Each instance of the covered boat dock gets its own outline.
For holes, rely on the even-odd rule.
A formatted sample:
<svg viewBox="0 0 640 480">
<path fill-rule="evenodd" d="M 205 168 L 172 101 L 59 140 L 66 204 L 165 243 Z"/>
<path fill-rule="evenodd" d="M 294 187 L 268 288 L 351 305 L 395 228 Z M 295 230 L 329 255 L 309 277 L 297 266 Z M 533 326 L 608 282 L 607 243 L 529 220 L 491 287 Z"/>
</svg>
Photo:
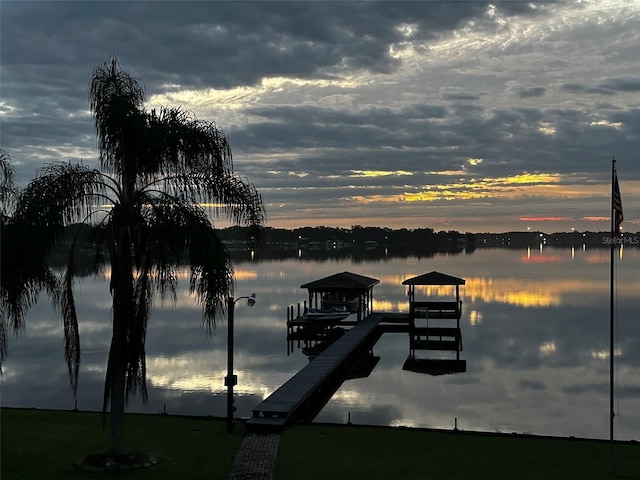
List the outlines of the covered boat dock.
<svg viewBox="0 0 640 480">
<path fill-rule="evenodd" d="M 373 287 L 379 283 L 377 279 L 345 271 L 299 286 L 308 290 L 309 307 L 324 310 L 334 307 L 344 307 L 351 313 L 357 313 L 357 321 L 361 320 L 373 311 Z"/>
<path fill-rule="evenodd" d="M 462 340 L 460 331 L 461 303 L 459 286 L 465 284 L 465 280 L 438 272 L 433 272 L 405 280 L 403 284 L 409 287 L 409 313 L 372 312 L 372 290 L 379 280 L 349 272 L 343 272 L 300 286 L 308 290 L 310 308 L 350 307 L 354 298 L 358 320 L 308 318 L 301 314 L 300 303 L 295 317 L 293 305 L 288 309 L 287 327 L 288 354 L 293 351 L 293 341 L 304 342 L 303 353 L 309 356 L 311 362 L 253 409 L 253 416 L 247 422 L 248 426 L 256 428 L 281 428 L 295 421 L 311 421 L 346 379 L 368 375 L 380 358 L 373 355 L 372 348 L 384 332 L 409 332 L 410 353 L 402 369 L 435 375 L 466 372 L 466 361 L 460 359 Z M 430 301 L 416 300 L 416 286 L 455 286 L 455 301 L 438 300 Z M 450 359 L 416 357 L 416 351 L 454 352 L 454 358 Z M 452 320 L 456 322 L 456 326 L 450 325 Z"/>
<path fill-rule="evenodd" d="M 410 353 L 403 367 L 406 370 L 435 375 L 450 373 L 457 373 L 466 371 L 466 361 L 460 359 L 460 353 L 463 349 L 460 322 L 462 311 L 462 302 L 460 298 L 460 286 L 466 283 L 464 279 L 438 272 L 434 271 L 405 280 L 403 284 L 409 287 L 408 293 L 410 305 L 409 323 Z M 416 290 L 417 286 L 430 287 L 455 287 L 455 300 L 416 300 Z M 416 351 L 430 351 L 449 352 L 453 354 L 454 358 L 437 358 L 431 357 L 421 358 L 416 355 Z M 455 326 L 451 325 L 451 320 L 455 320 Z"/>
</svg>

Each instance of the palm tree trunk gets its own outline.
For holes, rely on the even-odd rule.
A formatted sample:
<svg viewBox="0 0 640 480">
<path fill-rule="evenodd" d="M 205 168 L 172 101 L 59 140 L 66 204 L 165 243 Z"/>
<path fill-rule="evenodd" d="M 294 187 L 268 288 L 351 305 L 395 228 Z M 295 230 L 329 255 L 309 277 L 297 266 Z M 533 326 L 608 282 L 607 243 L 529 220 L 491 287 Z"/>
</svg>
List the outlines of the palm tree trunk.
<svg viewBox="0 0 640 480">
<path fill-rule="evenodd" d="M 126 382 L 128 355 L 128 328 L 130 319 L 133 314 L 133 269 L 128 230 L 125 226 L 119 233 L 117 243 L 114 249 L 116 257 L 112 261 L 113 315 L 112 339 L 109 356 L 109 367 L 111 371 L 109 377 L 111 394 L 110 399 L 111 406 L 110 427 L 110 449 L 112 454 L 118 454 L 124 452 L 124 440 L 123 436 L 124 424 L 124 414 L 126 395 Z"/>
<path fill-rule="evenodd" d="M 114 310 L 113 329 L 113 333 L 110 351 L 111 372 L 110 385 L 111 394 L 110 399 L 110 450 L 112 454 L 121 454 L 124 450 L 124 437 L 123 435 L 124 427 L 125 388 L 126 380 L 126 325 L 121 325 L 124 323 L 121 315 L 117 315 Z M 122 337 L 122 330 L 125 331 L 124 340 Z"/>
</svg>

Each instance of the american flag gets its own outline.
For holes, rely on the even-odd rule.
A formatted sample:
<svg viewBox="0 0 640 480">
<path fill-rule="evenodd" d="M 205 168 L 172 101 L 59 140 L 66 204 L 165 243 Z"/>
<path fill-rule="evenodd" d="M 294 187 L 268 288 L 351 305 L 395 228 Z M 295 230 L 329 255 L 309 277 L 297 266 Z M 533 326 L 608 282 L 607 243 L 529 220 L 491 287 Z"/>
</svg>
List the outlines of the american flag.
<svg viewBox="0 0 640 480">
<path fill-rule="evenodd" d="M 612 201 L 612 207 L 614 219 L 614 231 L 616 235 L 620 235 L 620 226 L 623 220 L 623 214 L 621 197 L 618 183 L 617 174 L 614 170 L 614 177 Z"/>
</svg>

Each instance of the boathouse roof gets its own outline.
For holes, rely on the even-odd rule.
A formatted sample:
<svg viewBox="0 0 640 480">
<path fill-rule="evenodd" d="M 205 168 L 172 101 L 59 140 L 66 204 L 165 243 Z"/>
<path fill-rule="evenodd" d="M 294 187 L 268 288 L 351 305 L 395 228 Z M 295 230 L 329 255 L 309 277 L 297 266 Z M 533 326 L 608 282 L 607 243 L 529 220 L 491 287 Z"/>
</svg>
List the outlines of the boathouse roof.
<svg viewBox="0 0 640 480">
<path fill-rule="evenodd" d="M 311 282 L 304 284 L 300 288 L 311 290 L 341 290 L 355 290 L 359 291 L 366 290 L 379 283 L 378 279 L 373 278 L 345 271 L 346 272 L 339 273 Z"/>
<path fill-rule="evenodd" d="M 461 278 L 434 271 L 428 273 L 404 280 L 401 285 L 465 285 L 465 280 Z"/>
</svg>

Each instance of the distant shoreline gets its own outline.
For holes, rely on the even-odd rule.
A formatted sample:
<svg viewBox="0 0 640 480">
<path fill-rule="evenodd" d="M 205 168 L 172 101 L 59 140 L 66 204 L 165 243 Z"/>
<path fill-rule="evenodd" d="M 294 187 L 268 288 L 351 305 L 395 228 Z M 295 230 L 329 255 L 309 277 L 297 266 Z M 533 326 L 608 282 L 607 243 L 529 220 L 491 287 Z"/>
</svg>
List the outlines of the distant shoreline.
<svg viewBox="0 0 640 480">
<path fill-rule="evenodd" d="M 307 227 L 293 230 L 265 228 L 262 243 L 250 236 L 250 231 L 243 227 L 230 227 L 216 231 L 234 260 L 242 260 L 246 255 L 253 259 L 300 258 L 304 251 L 304 258 L 311 260 L 316 259 L 353 257 L 363 259 L 371 259 L 414 256 L 433 256 L 439 254 L 470 254 L 477 249 L 489 249 L 493 248 L 542 250 L 550 248 L 587 249 L 609 249 L 614 245 L 630 248 L 640 248 L 640 234 L 625 233 L 613 240 L 609 232 L 572 232 L 547 234 L 537 231 L 472 234 L 453 231 L 437 232 L 429 228 L 391 230 L 386 228 L 370 227 L 355 227 L 351 229 L 320 227 Z M 93 227 L 79 224 L 67 227 L 63 240 L 49 256 L 50 267 L 64 267 L 68 259 L 69 249 L 74 238 L 83 248 L 76 247 L 76 274 L 85 275 L 95 273 L 96 266 L 108 258 L 107 251 L 98 251 L 98 260 L 96 264 L 96 252 L 90 240 Z"/>
</svg>

